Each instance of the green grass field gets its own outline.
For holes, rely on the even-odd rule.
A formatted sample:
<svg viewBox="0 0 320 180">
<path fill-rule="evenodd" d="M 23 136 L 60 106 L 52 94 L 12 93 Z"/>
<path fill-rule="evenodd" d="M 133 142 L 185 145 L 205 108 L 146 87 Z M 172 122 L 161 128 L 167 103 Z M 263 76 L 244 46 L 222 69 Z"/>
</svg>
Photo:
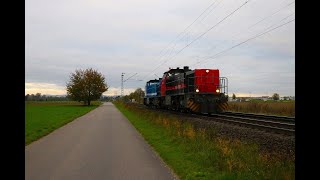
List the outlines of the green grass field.
<svg viewBox="0 0 320 180">
<path fill-rule="evenodd" d="M 234 179 L 295 179 L 295 166 L 294 159 L 283 158 L 275 154 L 271 154 L 259 152 L 257 145 L 242 142 L 238 140 L 222 138 L 215 135 L 215 129 L 195 129 L 191 124 L 179 119 L 175 119 L 170 116 L 129 105 L 116 102 L 115 105 L 129 120 L 142 135 L 149 144 L 157 151 L 160 156 L 174 171 L 181 179 Z"/>
<path fill-rule="evenodd" d="M 48 134 L 54 130 L 62 126 L 78 117 L 79 117 L 98 107 L 102 103 L 98 102 L 93 102 L 91 106 L 84 106 L 82 103 L 70 101 L 58 102 L 60 101 L 50 102 L 45 101 L 33 102 L 28 102 L 28 100 L 25 104 L 25 146 L 36 140 Z"/>
</svg>

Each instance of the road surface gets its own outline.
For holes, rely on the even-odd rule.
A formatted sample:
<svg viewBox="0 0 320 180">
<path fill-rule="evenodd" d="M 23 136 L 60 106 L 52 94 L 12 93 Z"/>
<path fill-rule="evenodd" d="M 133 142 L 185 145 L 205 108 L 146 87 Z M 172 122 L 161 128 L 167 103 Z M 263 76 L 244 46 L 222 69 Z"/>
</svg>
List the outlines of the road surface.
<svg viewBox="0 0 320 180">
<path fill-rule="evenodd" d="M 50 134 L 32 143 L 25 148 L 25 180 L 46 180 L 50 179 L 55 180 L 92 180 L 133 179 L 146 179 L 150 180 L 155 179 L 173 179 L 176 177 L 154 152 L 142 137 L 123 115 L 116 109 L 112 103 L 104 103 L 104 104 L 85 115 L 56 130 Z"/>
</svg>

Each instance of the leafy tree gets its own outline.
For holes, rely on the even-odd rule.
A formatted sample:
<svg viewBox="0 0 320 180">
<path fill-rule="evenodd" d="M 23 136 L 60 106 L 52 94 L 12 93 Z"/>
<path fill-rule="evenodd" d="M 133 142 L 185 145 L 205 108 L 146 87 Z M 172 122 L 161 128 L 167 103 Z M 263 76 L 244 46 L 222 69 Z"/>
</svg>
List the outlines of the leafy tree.
<svg viewBox="0 0 320 180">
<path fill-rule="evenodd" d="M 90 68 L 91 69 L 81 70 L 76 70 L 74 74 L 73 72 L 70 77 L 70 80 L 67 84 L 67 96 L 72 100 L 80 101 L 84 101 L 85 104 L 90 105 L 91 101 L 96 100 L 100 98 L 103 92 L 107 91 L 108 88 L 106 83 L 105 82 L 105 78 L 102 74 L 97 71 Z"/>
<path fill-rule="evenodd" d="M 30 98 L 31 101 L 35 100 L 35 95 L 33 94 L 31 94 L 29 98 Z"/>
<path fill-rule="evenodd" d="M 130 96 L 128 96 L 130 100 L 134 99 L 136 102 L 141 103 L 143 101 L 144 91 L 140 88 L 137 89 L 133 92 L 128 95 Z"/>
<path fill-rule="evenodd" d="M 145 92 L 140 88 L 136 89 L 133 93 L 130 93 L 129 98 L 130 99 L 132 100 L 133 99 L 139 103 L 143 103 L 143 98 L 145 94 Z"/>
<path fill-rule="evenodd" d="M 232 99 L 235 100 L 236 98 L 236 96 L 233 92 Z"/>
<path fill-rule="evenodd" d="M 278 93 L 274 93 L 272 97 L 274 101 L 275 100 L 279 100 L 279 94 Z"/>
<path fill-rule="evenodd" d="M 36 93 L 35 98 L 35 100 L 39 101 L 41 97 L 41 93 Z"/>
</svg>

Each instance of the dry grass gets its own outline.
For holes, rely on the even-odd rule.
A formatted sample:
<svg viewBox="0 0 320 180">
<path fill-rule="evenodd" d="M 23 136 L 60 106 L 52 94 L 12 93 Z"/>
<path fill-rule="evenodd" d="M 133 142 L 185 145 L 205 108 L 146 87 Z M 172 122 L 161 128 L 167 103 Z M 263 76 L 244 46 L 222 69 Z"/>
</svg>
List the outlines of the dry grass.
<svg viewBox="0 0 320 180">
<path fill-rule="evenodd" d="M 266 114 L 284 116 L 295 116 L 295 103 L 296 102 L 293 101 L 289 102 L 229 102 L 229 111 L 239 112 L 250 113 Z"/>
<path fill-rule="evenodd" d="M 255 144 L 245 143 L 237 139 L 230 139 L 225 137 L 217 136 L 215 130 L 211 128 L 196 128 L 190 123 L 182 119 L 178 119 L 170 116 L 125 104 L 118 103 L 117 107 L 126 114 L 128 118 L 135 126 L 154 147 L 158 151 L 160 155 L 174 170 L 182 179 L 273 179 L 295 179 L 295 171 L 294 160 L 282 158 L 280 154 L 272 154 L 259 151 L 259 147 Z M 153 135 L 155 140 L 151 140 Z"/>
</svg>

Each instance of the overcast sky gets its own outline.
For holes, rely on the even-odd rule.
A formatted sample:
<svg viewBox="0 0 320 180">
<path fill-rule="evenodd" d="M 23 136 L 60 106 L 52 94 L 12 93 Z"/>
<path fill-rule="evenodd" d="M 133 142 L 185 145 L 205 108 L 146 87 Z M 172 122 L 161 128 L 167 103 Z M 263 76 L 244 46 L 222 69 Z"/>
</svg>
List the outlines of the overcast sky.
<svg viewBox="0 0 320 180">
<path fill-rule="evenodd" d="M 125 73 L 124 80 L 135 75 L 124 83 L 125 94 L 132 92 L 137 88 L 144 88 L 146 81 L 159 77 L 170 68 L 188 66 L 192 69 L 198 68 L 219 69 L 221 76 L 227 77 L 229 81 L 229 96 L 234 93 L 238 96 L 258 96 L 278 93 L 282 96 L 295 96 L 295 4 L 293 0 L 222 0 L 109 0 L 27 0 L 26 4 L 25 25 L 25 94 L 38 93 L 56 95 L 66 94 L 66 84 L 69 80 L 70 74 L 77 69 L 93 68 L 105 75 L 109 90 L 104 95 L 120 95 L 121 79 L 121 73 Z"/>
</svg>

